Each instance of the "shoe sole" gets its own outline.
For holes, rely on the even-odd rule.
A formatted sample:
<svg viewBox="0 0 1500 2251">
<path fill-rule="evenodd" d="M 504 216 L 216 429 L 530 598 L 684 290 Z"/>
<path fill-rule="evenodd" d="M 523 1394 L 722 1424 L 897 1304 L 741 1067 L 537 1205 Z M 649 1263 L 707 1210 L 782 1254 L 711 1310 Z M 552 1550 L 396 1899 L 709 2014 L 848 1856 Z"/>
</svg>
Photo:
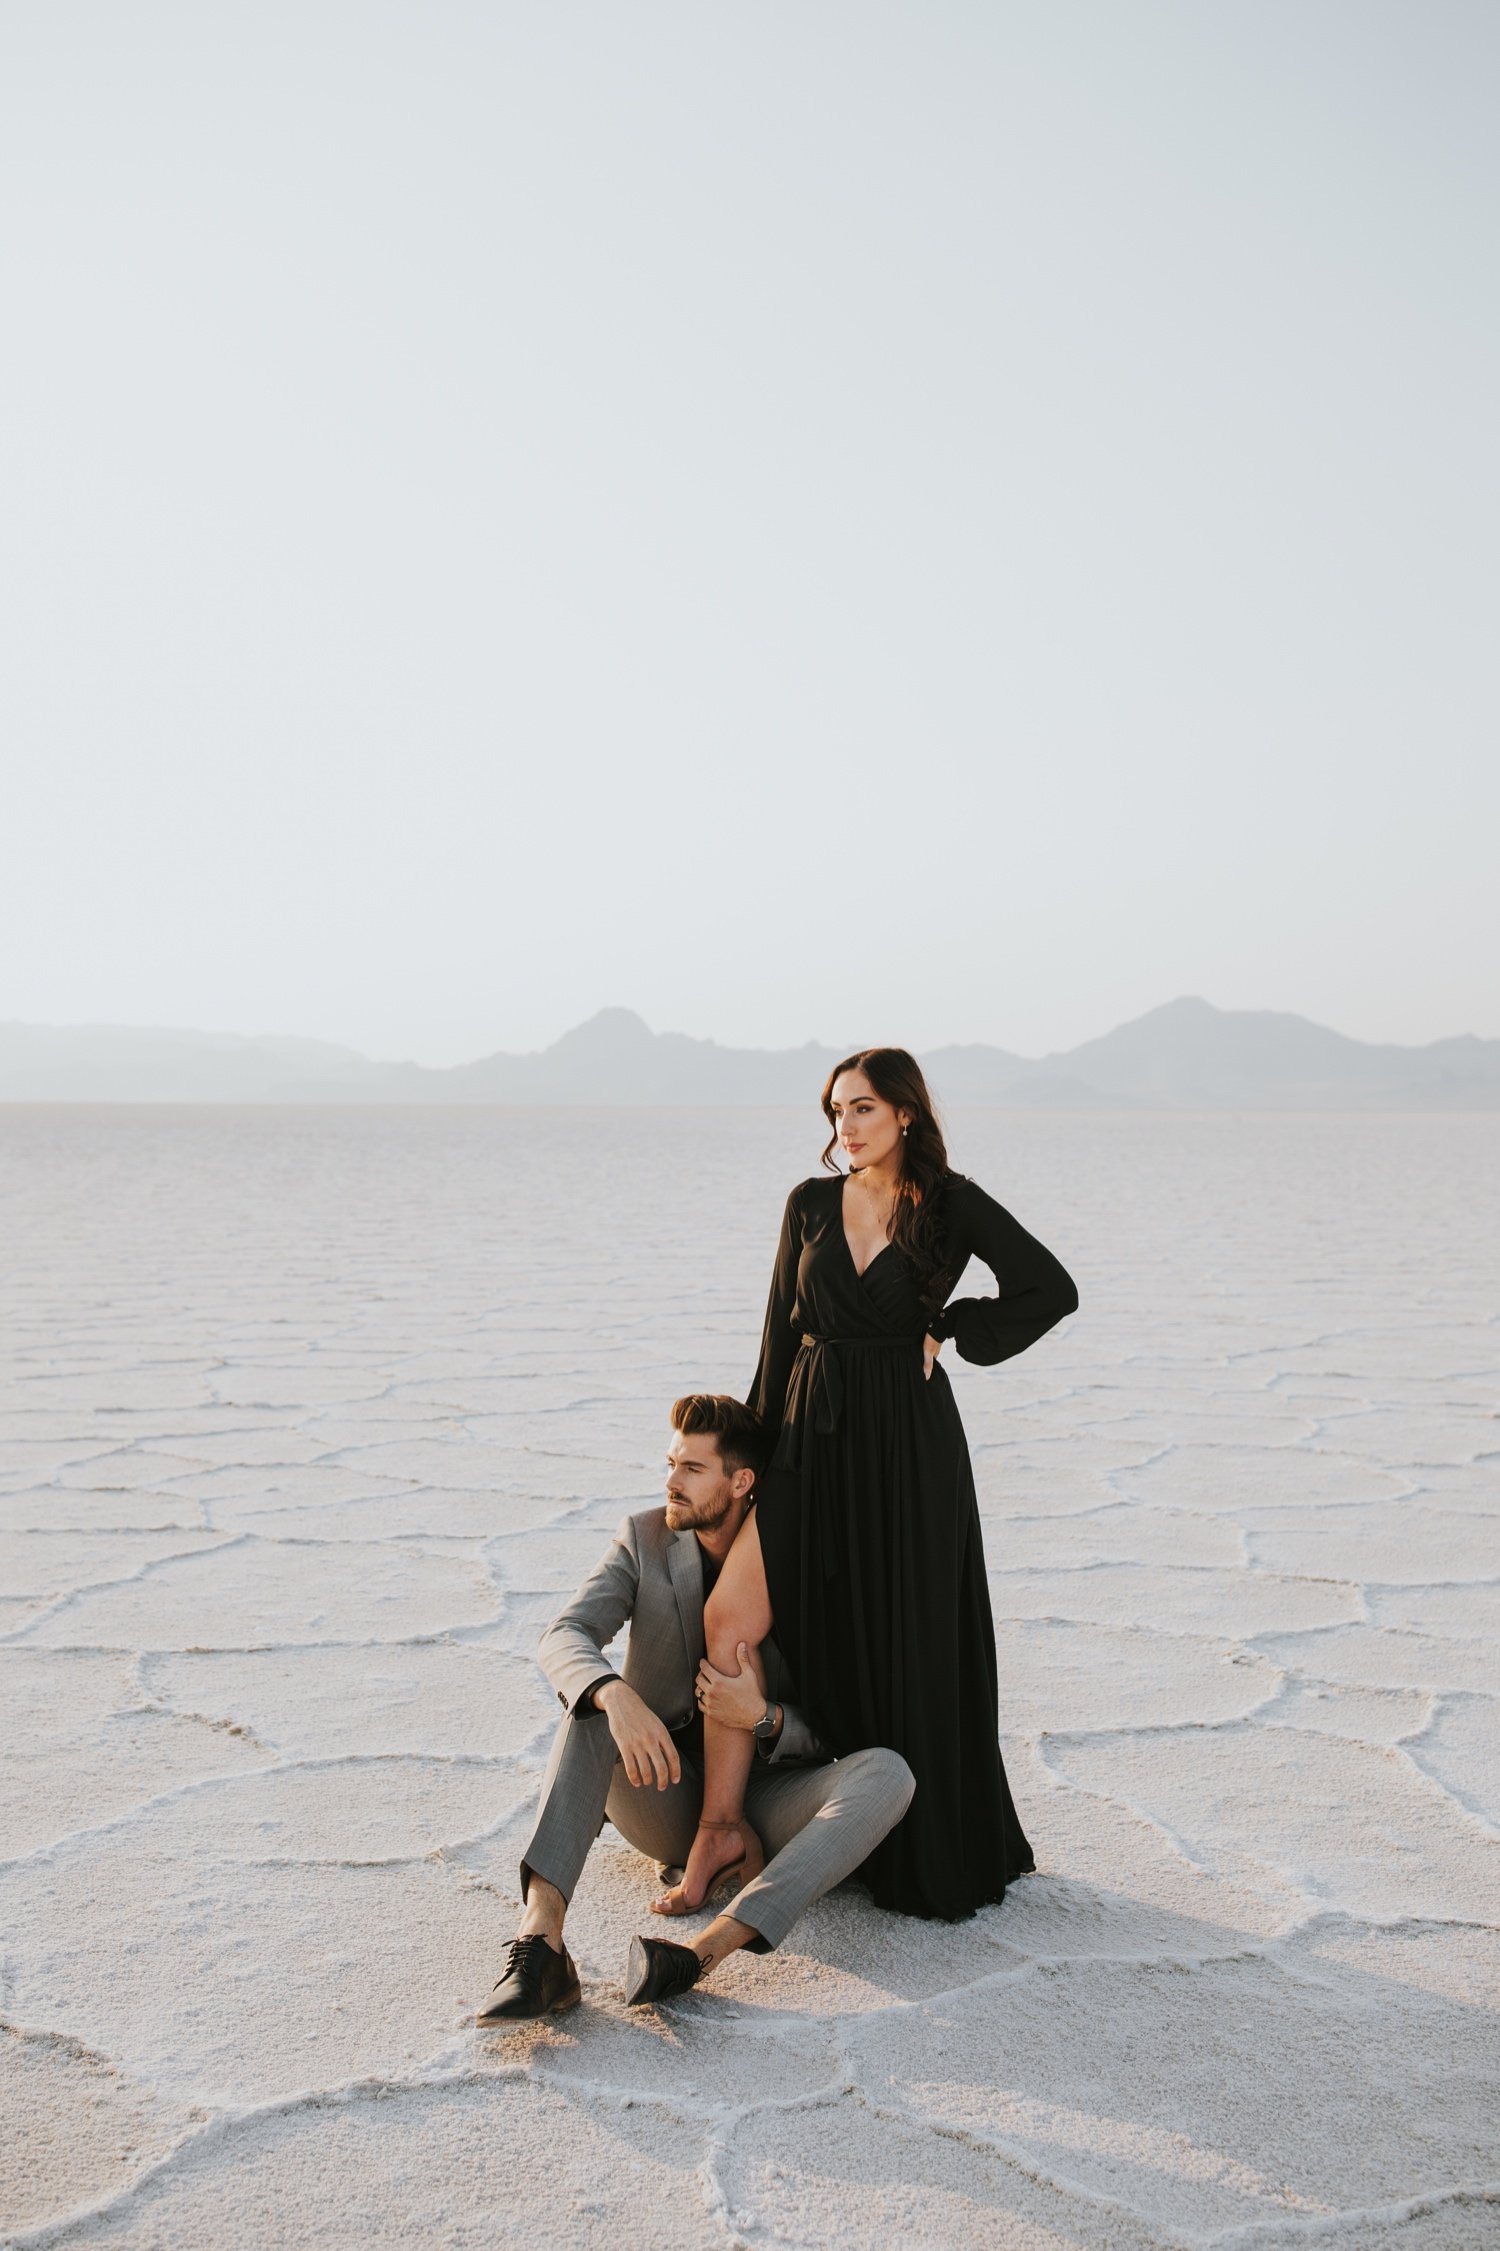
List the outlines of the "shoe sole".
<svg viewBox="0 0 1500 2251">
<path fill-rule="evenodd" d="M 641 2005 L 645 1988 L 650 1978 L 650 1960 L 642 1940 L 638 1937 L 632 1939 L 628 1953 L 626 1990 L 624 1998 L 627 2006 Z"/>
<path fill-rule="evenodd" d="M 570 1990 L 543 2007 L 525 2016 L 514 2014 L 488 2016 L 476 2014 L 475 2025 L 483 2029 L 491 2029 L 519 2023 L 535 2022 L 549 2014 L 564 2013 L 581 2003 L 581 1986 L 576 1983 Z"/>
<path fill-rule="evenodd" d="M 632 1939 L 627 1959 L 627 1971 L 624 1998 L 626 2006 L 652 2005 L 658 2006 L 667 2001 L 683 1998 L 683 1993 L 675 1992 L 654 1997 L 646 1991 L 651 1979 L 651 1963 L 646 1941 L 639 1936 Z"/>
</svg>

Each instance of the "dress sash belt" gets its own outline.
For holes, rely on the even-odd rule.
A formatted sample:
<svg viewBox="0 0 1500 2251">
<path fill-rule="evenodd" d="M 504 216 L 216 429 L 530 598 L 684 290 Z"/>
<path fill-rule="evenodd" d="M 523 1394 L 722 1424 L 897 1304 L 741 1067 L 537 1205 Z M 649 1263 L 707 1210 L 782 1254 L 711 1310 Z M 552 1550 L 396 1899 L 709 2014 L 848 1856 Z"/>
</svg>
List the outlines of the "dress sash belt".
<svg viewBox="0 0 1500 2251">
<path fill-rule="evenodd" d="M 838 1426 L 844 1403 L 844 1385 L 839 1359 L 844 1351 L 892 1351 L 910 1354 L 915 1343 L 920 1348 L 921 1337 L 890 1335 L 839 1337 L 803 1333 L 791 1389 L 806 1385 L 806 1417 L 821 1436 L 831 1434 Z M 795 1468 L 800 1460 L 800 1426 L 804 1416 L 787 1415 L 772 1464 L 775 1469 Z"/>
</svg>

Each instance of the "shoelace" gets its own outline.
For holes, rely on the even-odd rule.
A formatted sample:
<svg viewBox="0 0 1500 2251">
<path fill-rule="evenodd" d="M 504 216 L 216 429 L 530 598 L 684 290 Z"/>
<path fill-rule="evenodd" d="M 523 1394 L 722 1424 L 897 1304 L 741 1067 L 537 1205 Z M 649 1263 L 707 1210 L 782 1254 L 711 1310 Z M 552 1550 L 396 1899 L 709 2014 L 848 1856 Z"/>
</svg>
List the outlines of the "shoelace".
<svg viewBox="0 0 1500 2251">
<path fill-rule="evenodd" d="M 548 1954 L 554 1952 L 540 1933 L 515 1938 L 511 1943 L 506 1967 L 501 1980 L 519 1971 L 528 1974 L 537 1958 L 537 1949 L 545 1949 Z"/>
</svg>

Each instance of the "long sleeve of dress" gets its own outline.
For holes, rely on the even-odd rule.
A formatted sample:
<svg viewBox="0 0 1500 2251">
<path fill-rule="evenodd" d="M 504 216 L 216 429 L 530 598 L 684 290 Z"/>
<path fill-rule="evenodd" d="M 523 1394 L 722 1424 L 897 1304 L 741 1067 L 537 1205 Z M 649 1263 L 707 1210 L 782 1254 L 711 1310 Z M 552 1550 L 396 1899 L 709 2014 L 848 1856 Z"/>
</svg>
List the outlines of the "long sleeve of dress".
<svg viewBox="0 0 1500 2251">
<path fill-rule="evenodd" d="M 995 1295 L 956 1300 L 934 1315 L 930 1334 L 953 1339 L 960 1357 L 972 1363 L 991 1366 L 1024 1351 L 1079 1306 L 1076 1285 L 1055 1256 L 973 1181 L 955 1179 L 950 1190 L 948 1227 L 953 1256 L 948 1269 L 948 1287 L 954 1286 L 970 1256 L 976 1256 L 992 1271 L 998 1287 Z"/>
<path fill-rule="evenodd" d="M 767 1306 L 760 1357 L 746 1402 L 774 1434 L 781 1429 L 788 1385 L 799 1342 L 793 1321 L 802 1238 L 801 1187 L 793 1189 L 787 1201 Z"/>
</svg>

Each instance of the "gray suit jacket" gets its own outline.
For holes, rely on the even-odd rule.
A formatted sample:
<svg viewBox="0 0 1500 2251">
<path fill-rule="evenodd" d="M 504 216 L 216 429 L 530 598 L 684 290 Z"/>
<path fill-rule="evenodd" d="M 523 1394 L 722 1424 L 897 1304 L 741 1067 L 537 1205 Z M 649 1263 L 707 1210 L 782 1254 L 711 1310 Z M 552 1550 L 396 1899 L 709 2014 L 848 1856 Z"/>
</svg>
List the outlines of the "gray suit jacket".
<svg viewBox="0 0 1500 2251">
<path fill-rule="evenodd" d="M 569 1714 L 586 1691 L 612 1672 L 603 1652 L 628 1620 L 630 1627 L 623 1677 L 672 1732 L 682 1729 L 694 1718 L 696 1671 L 705 1653 L 701 1554 L 694 1533 L 669 1531 L 663 1505 L 624 1517 L 605 1556 L 544 1633 L 539 1648 L 540 1663 Z M 769 1697 L 784 1707 L 783 1731 L 767 1757 L 777 1762 L 824 1762 L 830 1755 L 795 1706 L 795 1689 L 775 1641 L 768 1639 L 761 1649 Z"/>
</svg>

